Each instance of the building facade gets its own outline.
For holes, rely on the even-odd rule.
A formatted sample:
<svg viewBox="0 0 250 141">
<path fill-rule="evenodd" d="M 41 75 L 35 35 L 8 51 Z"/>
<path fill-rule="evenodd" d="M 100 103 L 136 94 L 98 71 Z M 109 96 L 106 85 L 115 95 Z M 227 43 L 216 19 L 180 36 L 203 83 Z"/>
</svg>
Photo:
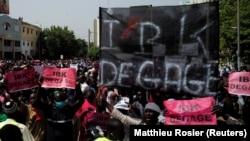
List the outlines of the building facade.
<svg viewBox="0 0 250 141">
<path fill-rule="evenodd" d="M 38 56 L 39 53 L 40 55 L 40 34 L 42 30 L 39 26 L 33 25 L 23 21 L 22 17 L 17 19 L 12 18 L 5 14 L 1 14 L 0 17 L 0 57 L 2 60 L 9 59 L 13 59 L 13 60 L 17 59 L 21 59 L 34 58 L 31 56 Z"/>
<path fill-rule="evenodd" d="M 100 34 L 99 36 L 100 31 L 99 26 L 100 28 L 99 19 L 94 19 L 94 27 L 93 32 L 94 30 L 93 34 L 94 40 L 94 45 L 98 47 L 100 46 Z"/>
<path fill-rule="evenodd" d="M 40 59 L 39 54 L 40 56 L 40 34 L 42 30 L 39 26 L 33 25 L 23 21 L 24 20 L 20 19 L 22 22 L 21 40 L 21 52 L 23 57 L 28 58 L 32 58 L 32 60 L 35 55 L 36 57 L 36 59 Z"/>
<path fill-rule="evenodd" d="M 189 0 L 188 4 L 194 4 L 207 2 L 213 1 L 211 0 Z"/>
<path fill-rule="evenodd" d="M 0 17 L 0 53 L 0 58 L 4 60 L 5 59 L 14 59 L 21 58 L 21 21 L 18 19 L 14 19 L 5 14 L 1 14 Z"/>
</svg>

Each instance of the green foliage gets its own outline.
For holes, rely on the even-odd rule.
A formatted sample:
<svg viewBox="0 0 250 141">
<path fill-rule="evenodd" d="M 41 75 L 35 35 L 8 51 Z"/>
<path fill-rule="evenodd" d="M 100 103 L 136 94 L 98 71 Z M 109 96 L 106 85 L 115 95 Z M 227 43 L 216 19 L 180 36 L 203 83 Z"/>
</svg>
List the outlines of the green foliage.
<svg viewBox="0 0 250 141">
<path fill-rule="evenodd" d="M 88 53 L 88 58 L 92 60 L 99 60 L 100 50 L 100 48 L 96 46 L 90 46 Z"/>
<path fill-rule="evenodd" d="M 237 0 L 220 0 L 220 46 L 221 54 L 220 52 L 222 62 L 230 61 L 231 62 L 236 62 L 235 57 L 231 57 L 236 55 L 234 50 L 237 48 Z M 240 53 L 243 64 L 249 64 L 250 62 L 250 32 L 250 18 L 249 20 L 250 14 L 250 1 L 248 0 L 239 0 L 240 4 L 239 8 L 240 12 L 240 42 L 240 46 L 241 50 Z"/>
<path fill-rule="evenodd" d="M 84 57 L 84 54 L 86 54 L 86 50 L 87 46 L 85 41 L 81 39 L 76 39 L 73 31 L 71 31 L 66 27 L 52 26 L 49 28 L 45 28 L 43 31 L 43 36 L 41 40 L 44 42 L 44 48 L 46 48 L 48 52 L 48 54 L 47 58 L 55 59 L 59 59 L 61 54 L 64 56 L 64 59 L 76 57 Z"/>
</svg>

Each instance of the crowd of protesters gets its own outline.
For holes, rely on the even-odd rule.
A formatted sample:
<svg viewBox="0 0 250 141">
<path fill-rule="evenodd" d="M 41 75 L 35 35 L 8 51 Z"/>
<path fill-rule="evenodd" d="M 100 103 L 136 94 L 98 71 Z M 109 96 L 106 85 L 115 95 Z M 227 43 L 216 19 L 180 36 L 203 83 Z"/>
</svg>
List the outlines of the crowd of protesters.
<svg viewBox="0 0 250 141">
<path fill-rule="evenodd" d="M 194 98 L 193 95 L 185 94 L 179 95 L 174 92 L 166 92 L 164 88 L 160 88 L 152 91 L 149 91 L 139 88 L 105 87 L 98 84 L 98 71 L 99 67 L 98 62 L 84 59 L 74 59 L 70 60 L 42 60 L 24 61 L 20 60 L 14 61 L 9 60 L 0 62 L 0 100 L 1 104 L 0 109 L 0 137 L 2 141 L 14 138 L 13 134 L 23 139 L 16 139 L 14 140 L 33 141 L 91 141 L 95 140 L 100 141 L 129 141 L 129 129 L 130 125 L 164 125 L 165 119 L 165 115 L 169 113 L 165 108 L 163 102 L 169 100 L 189 100 Z M 36 66 L 47 66 L 54 66 L 58 68 L 68 68 L 76 65 L 76 82 L 75 89 L 65 88 L 45 88 L 40 86 L 43 81 L 42 75 L 36 73 L 38 87 L 13 92 L 9 92 L 7 88 L 5 75 L 7 72 L 16 71 L 29 68 Z M 222 75 L 218 77 L 218 93 L 214 98 L 216 103 L 211 110 L 217 116 L 217 125 L 248 125 L 250 120 L 249 108 L 250 104 L 250 97 L 246 96 L 239 96 L 228 93 L 227 88 L 227 83 L 223 77 L 226 77 Z M 15 132 L 14 127 L 6 125 L 13 125 L 18 126 L 21 132 Z M 13 131 L 11 135 L 8 130 Z"/>
</svg>

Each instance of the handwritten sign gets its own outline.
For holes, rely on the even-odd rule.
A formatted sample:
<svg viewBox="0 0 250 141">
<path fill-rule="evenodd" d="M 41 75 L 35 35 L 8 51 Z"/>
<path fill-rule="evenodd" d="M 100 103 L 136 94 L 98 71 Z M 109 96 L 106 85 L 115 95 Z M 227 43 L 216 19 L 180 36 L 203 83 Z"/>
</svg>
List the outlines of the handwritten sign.
<svg viewBox="0 0 250 141">
<path fill-rule="evenodd" d="M 229 83 L 228 92 L 231 94 L 241 95 L 245 95 L 249 96 L 250 94 L 250 72 L 236 72 L 229 74 L 228 79 L 228 85 Z"/>
<path fill-rule="evenodd" d="M 99 84 L 108 87 L 124 87 L 131 88 L 136 87 L 149 90 L 155 90 L 160 87 L 169 92 L 173 90 L 180 94 L 184 92 L 190 94 L 200 97 L 209 96 L 215 96 L 217 92 L 218 63 L 219 55 L 213 52 L 219 52 L 219 38 L 213 38 L 219 35 L 218 29 L 219 25 L 219 2 L 212 2 L 208 3 L 203 3 L 195 5 L 175 6 L 140 6 L 124 8 L 112 7 L 112 14 L 109 14 L 111 8 L 100 8 L 100 26 L 101 32 L 100 37 L 100 55 Z M 176 15 L 172 16 L 173 12 Z"/>
<path fill-rule="evenodd" d="M 10 92 L 14 92 L 29 89 L 38 86 L 37 79 L 35 76 L 35 69 L 33 68 L 27 68 L 29 69 L 25 69 L 17 71 L 7 72 L 6 74 L 7 84 L 7 88 L 9 91 Z"/>
<path fill-rule="evenodd" d="M 43 78 L 42 87 L 53 88 L 68 88 L 75 89 L 76 79 L 76 70 L 73 68 L 62 68 L 48 67 L 44 67 L 43 72 Z"/>
<path fill-rule="evenodd" d="M 191 100 L 180 100 L 168 101 L 164 101 L 164 105 L 168 112 L 168 114 L 166 116 L 165 124 L 168 125 L 215 125 L 217 124 L 216 115 L 211 113 L 211 109 L 214 105 L 215 102 L 213 97 L 208 97 L 204 98 L 199 98 Z"/>
</svg>

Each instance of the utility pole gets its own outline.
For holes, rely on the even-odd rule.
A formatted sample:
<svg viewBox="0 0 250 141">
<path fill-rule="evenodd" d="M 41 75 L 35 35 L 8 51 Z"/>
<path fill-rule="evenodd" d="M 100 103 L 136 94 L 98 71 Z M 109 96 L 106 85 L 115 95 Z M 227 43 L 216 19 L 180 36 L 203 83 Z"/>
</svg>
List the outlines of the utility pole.
<svg viewBox="0 0 250 141">
<path fill-rule="evenodd" d="M 239 0 L 237 0 L 237 68 L 239 72 L 240 70 L 241 64 L 240 49 L 240 8 L 239 4 L 240 6 Z"/>
</svg>

